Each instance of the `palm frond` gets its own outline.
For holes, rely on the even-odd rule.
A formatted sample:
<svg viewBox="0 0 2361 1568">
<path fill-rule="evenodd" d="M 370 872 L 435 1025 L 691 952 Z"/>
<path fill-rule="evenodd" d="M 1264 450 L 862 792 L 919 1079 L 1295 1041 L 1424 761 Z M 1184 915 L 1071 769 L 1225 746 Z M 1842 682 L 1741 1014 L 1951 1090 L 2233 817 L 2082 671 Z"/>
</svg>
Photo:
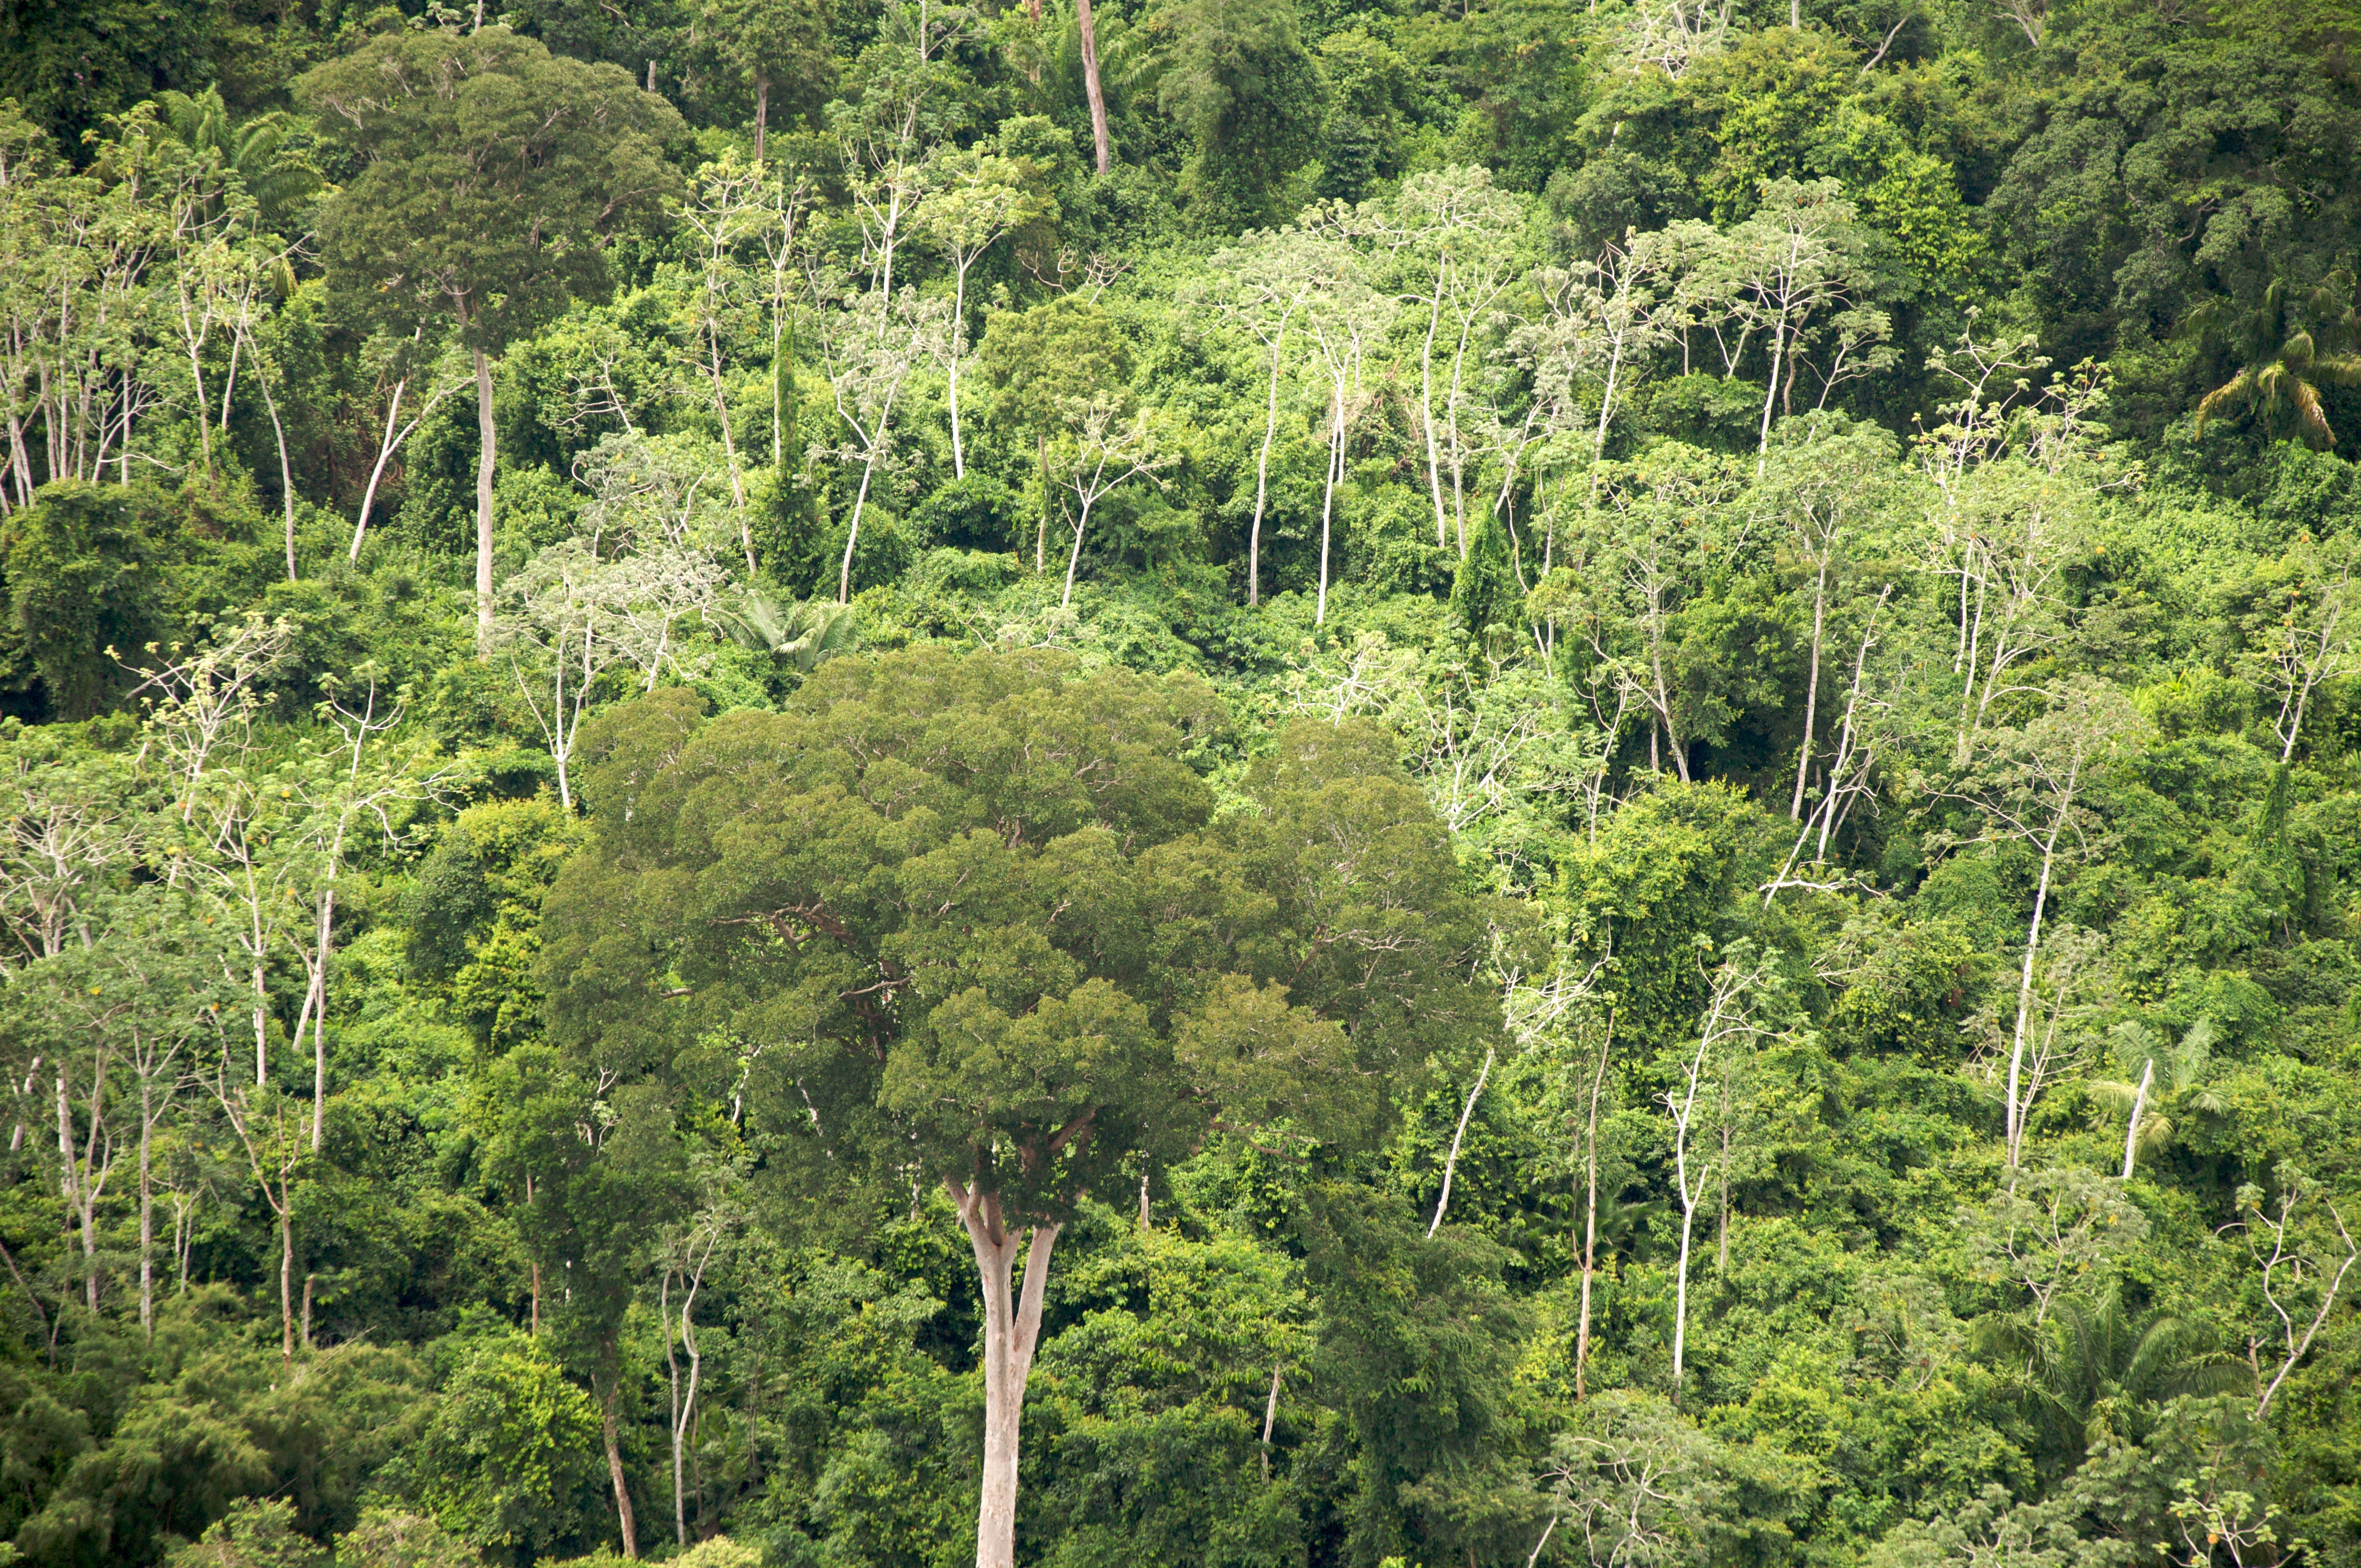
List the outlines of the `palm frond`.
<svg viewBox="0 0 2361 1568">
<path fill-rule="evenodd" d="M 741 644 L 792 662 L 801 671 L 807 674 L 820 663 L 853 649 L 857 639 L 857 626 L 851 607 L 827 600 L 781 601 L 750 591 L 734 609 L 719 611 L 716 617 L 726 633 Z"/>
<path fill-rule="evenodd" d="M 2317 357 L 2311 367 L 2311 378 L 2314 383 L 2339 386 L 2361 385 L 2361 354 L 2345 353 Z"/>
<path fill-rule="evenodd" d="M 2295 411 L 2300 427 L 2308 444 L 2323 450 L 2335 447 L 2335 437 L 2328 423 L 2316 389 L 2311 385 L 2290 372 L 2287 375 L 2288 397 Z"/>
<path fill-rule="evenodd" d="M 2207 393 L 2196 408 L 2195 434 L 2202 439 L 2207 421 L 2222 409 L 2252 397 L 2256 389 L 2256 372 L 2251 367 L 2241 369 L 2227 382 Z"/>
</svg>

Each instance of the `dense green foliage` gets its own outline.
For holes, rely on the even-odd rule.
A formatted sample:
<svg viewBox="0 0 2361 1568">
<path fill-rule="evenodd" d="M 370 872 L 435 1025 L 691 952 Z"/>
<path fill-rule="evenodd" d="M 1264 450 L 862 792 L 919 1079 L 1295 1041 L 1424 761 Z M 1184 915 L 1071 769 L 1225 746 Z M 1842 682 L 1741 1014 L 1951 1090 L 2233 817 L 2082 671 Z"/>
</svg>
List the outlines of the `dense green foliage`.
<svg viewBox="0 0 2361 1568">
<path fill-rule="evenodd" d="M 2301 0 L 526 0 L 518 7 L 0 0 L 0 1063 L 14 1106 L 0 1207 L 0 1562 L 448 1568 L 646 1554 L 698 1568 L 937 1568 L 974 1561 L 1010 1343 L 1023 1415 L 1016 1561 L 1253 1567 L 2361 1568 L 2361 91 L 2351 8 Z"/>
</svg>

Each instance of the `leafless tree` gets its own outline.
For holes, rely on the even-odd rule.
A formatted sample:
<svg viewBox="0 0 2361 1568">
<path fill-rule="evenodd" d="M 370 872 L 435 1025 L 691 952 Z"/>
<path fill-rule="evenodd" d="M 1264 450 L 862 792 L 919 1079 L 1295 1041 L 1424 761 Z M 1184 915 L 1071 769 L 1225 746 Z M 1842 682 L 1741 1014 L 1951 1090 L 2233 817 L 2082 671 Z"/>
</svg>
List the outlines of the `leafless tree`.
<svg viewBox="0 0 2361 1568">
<path fill-rule="evenodd" d="M 2242 1186 L 2235 1196 L 2240 1219 L 2223 1228 L 2239 1230 L 2260 1273 L 2259 1288 L 2268 1313 L 2268 1328 L 2251 1337 L 2249 1350 L 2257 1386 L 2257 1418 L 2262 1418 L 2287 1378 L 2306 1354 L 2333 1310 L 2347 1274 L 2361 1257 L 2361 1249 L 2324 1187 L 2295 1167 L 2283 1164 L 2274 1172 L 2275 1203 L 2257 1183 Z M 2278 1363 L 2266 1383 L 2263 1372 L 2266 1353 Z M 2308 1321 L 2302 1317 L 2305 1305 L 2313 1307 Z"/>
</svg>

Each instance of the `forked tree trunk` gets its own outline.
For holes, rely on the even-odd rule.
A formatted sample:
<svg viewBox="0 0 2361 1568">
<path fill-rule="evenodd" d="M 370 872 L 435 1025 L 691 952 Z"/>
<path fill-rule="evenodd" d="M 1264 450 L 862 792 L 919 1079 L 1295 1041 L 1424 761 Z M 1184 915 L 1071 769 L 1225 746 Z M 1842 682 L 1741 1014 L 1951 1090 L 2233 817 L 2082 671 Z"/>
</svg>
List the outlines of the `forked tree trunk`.
<svg viewBox="0 0 2361 1568">
<path fill-rule="evenodd" d="M 975 1568 L 1015 1568 L 1014 1540 L 1023 1397 L 1038 1337 L 1043 1299 L 1051 1252 L 1060 1227 L 1053 1224 L 1031 1227 L 1020 1297 L 1013 1295 L 1012 1272 L 1019 1246 L 1018 1232 L 1005 1223 L 996 1193 L 969 1190 L 949 1180 L 944 1183 L 969 1234 L 978 1267 L 984 1309 L 983 1363 L 985 1388 L 985 1434 L 979 1508 Z"/>
</svg>

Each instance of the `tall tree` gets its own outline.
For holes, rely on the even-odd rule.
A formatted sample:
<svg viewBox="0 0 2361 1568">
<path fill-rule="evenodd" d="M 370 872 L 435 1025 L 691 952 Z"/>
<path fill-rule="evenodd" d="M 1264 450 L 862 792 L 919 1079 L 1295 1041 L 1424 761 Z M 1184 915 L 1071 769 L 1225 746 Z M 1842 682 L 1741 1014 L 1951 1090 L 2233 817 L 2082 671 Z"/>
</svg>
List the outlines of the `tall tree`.
<svg viewBox="0 0 2361 1568">
<path fill-rule="evenodd" d="M 1247 1131 L 1279 1120 L 1350 1143 L 1383 1121 L 1381 1085 L 1442 1050 L 1467 1054 L 1498 1026 L 1498 1004 L 1468 980 L 1484 936 L 1432 810 L 1392 762 L 1392 741 L 1371 729 L 1299 723 L 1244 781 L 1259 811 L 1213 819 L 1213 793 L 1180 759 L 1218 719 L 1208 691 L 1191 681 L 1159 684 L 1035 651 L 957 656 L 931 649 L 823 666 L 781 713 L 740 712 L 703 724 L 686 694 L 661 693 L 604 721 L 586 743 L 586 795 L 600 839 L 550 895 L 544 928 L 554 1028 L 609 1074 L 663 1071 L 700 1037 L 758 1040 L 747 1104 L 777 1106 L 780 1134 L 816 1143 L 841 1175 L 871 1163 L 894 1179 L 939 1183 L 968 1233 L 983 1306 L 984 1448 L 977 1545 L 978 1568 L 1012 1565 L 1021 1411 L 1054 1245 L 1082 1193 L 1121 1191 L 1219 1125 Z"/>
<path fill-rule="evenodd" d="M 1217 253 L 1210 263 L 1214 280 L 1213 308 L 1254 337 L 1268 354 L 1265 431 L 1257 451 L 1256 492 L 1249 529 L 1247 568 L 1247 604 L 1258 605 L 1260 543 L 1268 498 L 1269 461 L 1279 422 L 1279 396 L 1284 378 L 1289 334 L 1319 281 L 1317 243 L 1286 230 L 1246 236 L 1240 247 Z"/>
<path fill-rule="evenodd" d="M 767 130 L 775 95 L 793 93 L 793 106 L 810 111 L 825 102 L 834 80 L 834 64 L 829 49 L 833 0 L 705 0 L 697 16 L 697 41 L 711 49 L 727 81 L 750 93 L 754 135 L 753 158 L 759 163 L 766 159 Z"/>
<path fill-rule="evenodd" d="M 657 204 L 678 181 L 662 149 L 686 132 L 675 112 L 618 68 L 553 56 L 543 45 L 494 25 L 471 33 L 406 29 L 378 36 L 352 55 L 306 72 L 293 85 L 297 98 L 360 171 L 321 209 L 321 228 L 328 267 L 368 310 L 400 330 L 414 330 L 429 317 L 448 318 L 472 358 L 478 401 L 476 629 L 479 658 L 489 652 L 493 619 L 495 422 L 490 363 L 510 343 L 555 316 L 570 300 L 606 290 L 605 245 L 625 220 Z"/>
<path fill-rule="evenodd" d="M 921 225 L 951 269 L 953 278 L 950 330 L 939 345 L 939 356 L 946 374 L 954 477 L 964 477 L 966 472 L 960 390 L 961 373 L 974 346 L 967 327 L 970 274 L 987 251 L 1014 231 L 1054 213 L 1054 203 L 1027 189 L 1027 169 L 1015 160 L 987 154 L 954 152 L 939 154 L 927 170 L 930 190 L 921 210 Z"/>
<path fill-rule="evenodd" d="M 2103 822 L 2089 800 L 2128 744 L 2146 733 L 2147 723 L 2118 691 L 2083 678 L 2053 694 L 2050 707 L 2020 729 L 1998 732 L 1982 767 L 1959 791 L 1986 819 L 1991 841 L 2015 844 L 2037 860 L 2037 868 L 2015 1002 L 2007 1065 L 2005 1114 L 2007 1166 L 2012 1185 L 2021 1160 L 2026 1113 L 2034 1095 L 2025 1071 L 2036 1020 L 2036 981 L 2044 928 L 2059 873 L 2095 856 L 2101 847 Z"/>
</svg>

